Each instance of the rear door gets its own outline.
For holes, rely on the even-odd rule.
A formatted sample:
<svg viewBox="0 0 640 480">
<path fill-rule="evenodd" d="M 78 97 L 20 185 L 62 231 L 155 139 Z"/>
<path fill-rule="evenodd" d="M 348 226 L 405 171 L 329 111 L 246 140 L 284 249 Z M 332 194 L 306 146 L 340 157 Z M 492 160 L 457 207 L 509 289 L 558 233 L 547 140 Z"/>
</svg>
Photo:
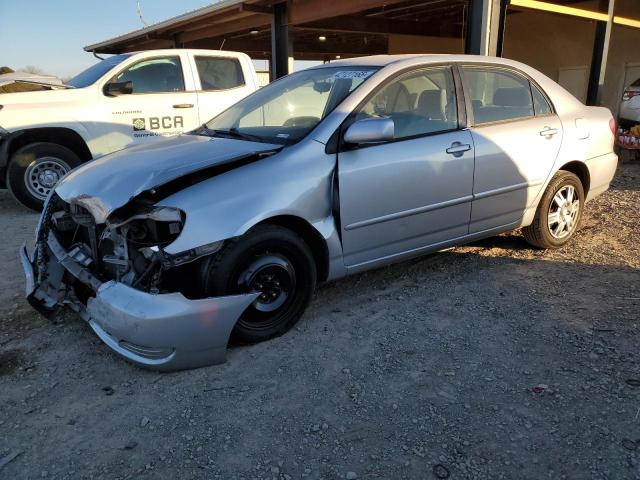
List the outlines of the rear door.
<svg viewBox="0 0 640 480">
<path fill-rule="evenodd" d="M 111 124 L 104 129 L 107 133 L 109 146 L 114 151 L 133 145 L 142 144 L 160 138 L 174 136 L 198 127 L 197 98 L 190 75 L 185 76 L 185 64 L 188 69 L 188 60 L 183 52 L 141 59 L 125 66 L 108 83 L 132 81 L 133 93 L 112 97 L 104 95 L 103 102 L 108 111 L 107 118 L 111 117 Z"/>
<path fill-rule="evenodd" d="M 198 110 L 199 120 L 201 124 L 206 122 L 252 92 L 256 90 L 255 79 L 252 75 L 244 74 L 254 68 L 249 60 L 232 56 L 226 57 L 201 54 L 196 54 L 191 57 L 191 67 L 194 74 L 198 99 Z"/>
<path fill-rule="evenodd" d="M 471 206 L 474 156 L 471 133 L 460 128 L 458 109 L 454 78 L 450 66 L 418 69 L 398 76 L 377 90 L 353 115 L 354 120 L 373 117 L 387 117 L 394 121 L 396 137 L 392 141 L 340 151 L 338 155 L 340 206 L 344 259 L 346 266 L 355 266 L 387 257 L 392 257 L 467 234 Z"/>
<path fill-rule="evenodd" d="M 556 160 L 562 142 L 562 126 L 549 101 L 539 88 L 520 72 L 507 68 L 479 65 L 461 66 L 472 117 L 471 132 L 475 149 L 475 165 L 470 233 L 511 226 L 519 222 L 528 208 L 535 208 L 537 198 Z"/>
</svg>

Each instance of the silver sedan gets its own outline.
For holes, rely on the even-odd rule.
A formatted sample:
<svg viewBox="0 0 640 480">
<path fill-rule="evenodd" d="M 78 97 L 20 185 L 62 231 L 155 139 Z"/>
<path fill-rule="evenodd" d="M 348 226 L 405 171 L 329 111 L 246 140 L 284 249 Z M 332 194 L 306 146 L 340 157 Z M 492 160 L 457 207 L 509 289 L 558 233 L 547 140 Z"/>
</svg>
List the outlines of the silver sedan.
<svg viewBox="0 0 640 480">
<path fill-rule="evenodd" d="M 586 203 L 607 189 L 618 164 L 613 149 L 616 126 L 608 109 L 584 106 L 560 86 L 531 67 L 504 59 L 469 56 L 414 55 L 369 57 L 336 62 L 289 75 L 259 90 L 191 133 L 145 147 L 136 147 L 109 155 L 75 169 L 60 182 L 46 202 L 31 255 L 24 247 L 21 252 L 30 304 L 48 317 L 65 305 L 77 311 L 105 343 L 123 357 L 142 366 L 160 370 L 188 368 L 224 361 L 228 339 L 254 343 L 282 335 L 300 319 L 318 283 L 518 228 L 532 245 L 542 248 L 560 248 L 574 235 Z"/>
</svg>

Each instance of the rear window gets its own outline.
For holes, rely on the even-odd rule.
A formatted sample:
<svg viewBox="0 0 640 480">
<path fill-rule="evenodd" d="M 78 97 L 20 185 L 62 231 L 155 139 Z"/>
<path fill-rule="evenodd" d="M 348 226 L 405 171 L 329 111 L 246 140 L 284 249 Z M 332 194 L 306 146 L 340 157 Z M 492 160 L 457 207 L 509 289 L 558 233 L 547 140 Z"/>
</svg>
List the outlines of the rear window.
<svg viewBox="0 0 640 480">
<path fill-rule="evenodd" d="M 553 113 L 551 106 L 547 100 L 541 92 L 535 85 L 531 85 L 531 89 L 534 103 L 535 116 L 540 116 L 549 115 Z"/>
<path fill-rule="evenodd" d="M 478 67 L 462 67 L 465 77 L 471 91 L 472 105 L 475 123 L 479 124 L 515 120 L 534 116 L 534 109 L 529 81 L 519 75 L 503 70 Z M 543 108 L 543 104 L 538 107 Z"/>
<path fill-rule="evenodd" d="M 203 56 L 196 56 L 195 60 L 201 84 L 201 90 L 208 91 L 225 90 L 245 85 L 245 81 L 239 60 L 234 58 L 207 57 Z"/>
<path fill-rule="evenodd" d="M 640 79 L 637 79 L 637 80 L 633 82 L 630 86 L 633 87 L 640 87 Z"/>
</svg>

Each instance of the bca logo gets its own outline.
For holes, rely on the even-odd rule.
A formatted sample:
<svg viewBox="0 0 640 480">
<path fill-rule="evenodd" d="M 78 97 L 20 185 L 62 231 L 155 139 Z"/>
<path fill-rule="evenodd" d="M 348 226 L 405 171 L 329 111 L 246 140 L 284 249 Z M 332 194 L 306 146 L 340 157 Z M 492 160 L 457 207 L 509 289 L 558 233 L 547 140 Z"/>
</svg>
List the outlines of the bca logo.
<svg viewBox="0 0 640 480">
<path fill-rule="evenodd" d="M 183 116 L 165 116 L 163 117 L 149 117 L 149 130 L 156 130 L 163 129 L 165 130 L 175 128 L 184 128 Z M 133 131 L 139 131 L 146 129 L 146 118 L 133 118 Z"/>
<path fill-rule="evenodd" d="M 144 118 L 134 118 L 133 121 L 133 129 L 134 131 L 138 131 L 145 130 L 146 127 Z"/>
</svg>

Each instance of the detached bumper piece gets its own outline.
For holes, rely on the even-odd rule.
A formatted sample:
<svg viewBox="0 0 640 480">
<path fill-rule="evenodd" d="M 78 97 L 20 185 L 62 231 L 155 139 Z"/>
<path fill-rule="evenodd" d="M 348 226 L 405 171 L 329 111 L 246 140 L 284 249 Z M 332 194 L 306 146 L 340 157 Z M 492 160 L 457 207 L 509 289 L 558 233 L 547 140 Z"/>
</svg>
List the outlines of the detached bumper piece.
<svg viewBox="0 0 640 480">
<path fill-rule="evenodd" d="M 153 370 L 166 371 L 192 368 L 225 362 L 228 340 L 235 323 L 245 309 L 256 299 L 258 294 L 251 294 L 191 300 L 178 293 L 153 294 L 144 292 L 115 281 L 102 282 L 82 265 L 82 253 L 73 250 L 66 252 L 53 233 L 49 232 L 46 244 L 38 247 L 46 249 L 46 266 L 44 275 L 40 275 L 37 263 L 30 258 L 24 245 L 19 252 L 26 279 L 26 294 L 31 305 L 46 316 L 50 316 L 62 306 L 68 306 L 79 313 L 104 343 L 115 352 L 133 363 Z M 66 275 L 70 275 L 96 293 L 83 304 L 64 281 Z"/>
</svg>

